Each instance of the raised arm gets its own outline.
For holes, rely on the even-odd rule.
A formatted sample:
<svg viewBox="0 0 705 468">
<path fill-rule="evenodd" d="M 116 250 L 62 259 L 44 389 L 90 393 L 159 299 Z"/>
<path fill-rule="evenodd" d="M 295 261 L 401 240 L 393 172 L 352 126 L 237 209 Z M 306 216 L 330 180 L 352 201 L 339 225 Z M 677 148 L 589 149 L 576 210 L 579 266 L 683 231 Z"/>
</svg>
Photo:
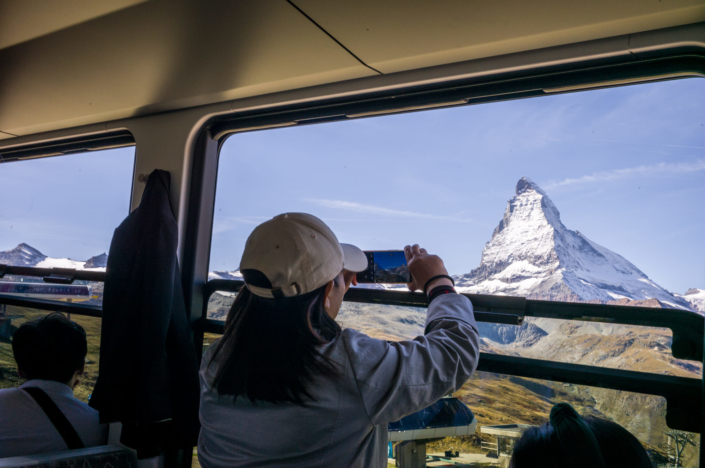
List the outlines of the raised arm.
<svg viewBox="0 0 705 468">
<path fill-rule="evenodd" d="M 425 334 L 411 341 L 387 342 L 371 338 L 363 334 L 351 331 L 344 334 L 346 348 L 363 403 L 373 424 L 388 423 L 425 408 L 449 392 L 459 389 L 471 376 L 476 369 L 479 357 L 479 337 L 471 303 L 466 297 L 452 293 L 436 297 L 429 306 L 426 323 Z M 413 281 L 409 286 L 410 290 L 421 289 L 430 278 L 447 273 L 440 258 L 428 254 L 424 249 L 415 246 L 405 249 Z M 439 285 L 453 285 L 450 280 L 440 279 L 432 282 L 427 289 L 429 292 Z"/>
</svg>

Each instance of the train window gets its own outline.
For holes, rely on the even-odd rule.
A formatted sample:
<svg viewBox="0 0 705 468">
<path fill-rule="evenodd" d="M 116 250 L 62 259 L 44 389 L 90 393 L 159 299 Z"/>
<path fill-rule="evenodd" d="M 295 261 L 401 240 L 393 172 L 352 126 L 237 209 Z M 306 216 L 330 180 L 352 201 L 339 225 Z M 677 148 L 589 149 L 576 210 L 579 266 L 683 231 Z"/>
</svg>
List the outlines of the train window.
<svg viewBox="0 0 705 468">
<path fill-rule="evenodd" d="M 666 402 L 664 398 L 643 394 L 533 379 L 529 379 L 479 371 L 455 396 L 470 407 L 478 421 L 478 429 L 473 436 L 445 439 L 428 446 L 427 452 L 442 453 L 446 450 L 456 450 L 483 455 L 495 455 L 498 448 L 504 453 L 511 453 L 511 447 L 521 434 L 522 428 L 544 424 L 554 401 L 569 402 L 582 416 L 591 416 L 615 421 L 637 437 L 644 445 L 656 466 L 698 466 L 698 445 L 699 435 L 682 431 L 672 431 L 667 425 L 664 417 Z M 498 437 L 491 427 L 516 424 L 518 430 L 514 433 L 505 433 L 506 438 Z M 502 443 L 509 445 L 502 451 Z M 674 464 L 676 456 L 681 464 Z"/>
<path fill-rule="evenodd" d="M 685 79 L 520 100 L 236 134 L 223 144 L 220 155 L 209 273 L 211 279 L 241 279 L 237 270 L 246 237 L 257 224 L 285 211 L 311 212 L 328 223 L 341 240 L 368 250 L 398 249 L 415 242 L 442 256 L 461 293 L 522 297 L 532 300 L 628 306 L 643 316 L 658 308 L 660 317 L 674 317 L 683 311 L 705 314 L 705 247 L 700 240 L 704 217 L 705 119 L 700 104 L 705 98 L 705 80 Z M 522 326 L 480 323 L 483 352 L 698 379 L 702 373 L 701 362 L 674 358 L 670 350 L 675 334 L 660 321 L 658 326 L 640 326 L 549 318 L 527 318 Z M 387 340 L 407 339 L 423 332 L 424 309 L 378 304 L 345 303 L 338 319 L 344 325 Z M 633 431 L 642 441 L 658 448 L 669 442 L 664 429 L 664 404 L 651 400 L 641 408 L 608 403 L 609 398 L 572 388 L 594 412 L 623 423 L 626 414 L 642 413 L 652 432 Z M 217 291 L 209 299 L 208 318 L 224 321 L 235 294 Z M 545 420 L 548 411 L 538 402 L 558 402 L 564 390 L 535 397 L 536 414 Z M 512 415 L 488 411 L 485 424 L 512 423 Z M 489 401 L 493 389 L 479 385 L 475 397 Z M 402 285 L 374 285 L 379 289 L 404 290 Z M 630 398 L 623 392 L 606 390 L 621 401 Z M 517 423 L 536 423 L 518 417 Z"/>
<path fill-rule="evenodd" d="M 0 264 L 21 267 L 46 268 L 65 268 L 104 273 L 113 231 L 129 213 L 134 161 L 134 148 L 128 147 L 86 153 L 36 159 L 0 164 L 0 184 L 3 202 L 0 206 Z M 23 322 L 45 316 L 48 311 L 31 308 L 31 301 L 55 301 L 63 305 L 68 303 L 87 306 L 86 311 L 70 313 L 70 318 L 84 327 L 88 337 L 87 373 L 75 395 L 86 402 L 97 377 L 98 359 L 100 344 L 100 319 L 89 315 L 99 314 L 102 303 L 103 283 L 77 280 L 70 284 L 46 284 L 40 276 L 23 276 L 7 273 L 0 280 L 0 295 L 13 299 L 12 305 L 0 305 L 0 388 L 15 386 L 20 383 L 11 348 L 12 335 Z"/>
<path fill-rule="evenodd" d="M 100 272 L 105 270 L 110 243 L 114 230 L 129 213 L 134 161 L 134 147 L 122 148 L 13 162 L 0 165 L 0 180 L 3 202 L 0 208 L 0 264 L 40 268 L 65 268 Z M 63 286 L 36 292 L 35 298 L 95 305 L 102 305 L 102 283 L 77 280 L 72 284 L 83 288 Z M 0 281 L 6 283 L 30 282 L 43 283 L 41 278 L 27 276 L 23 277 L 7 274 Z"/>
</svg>

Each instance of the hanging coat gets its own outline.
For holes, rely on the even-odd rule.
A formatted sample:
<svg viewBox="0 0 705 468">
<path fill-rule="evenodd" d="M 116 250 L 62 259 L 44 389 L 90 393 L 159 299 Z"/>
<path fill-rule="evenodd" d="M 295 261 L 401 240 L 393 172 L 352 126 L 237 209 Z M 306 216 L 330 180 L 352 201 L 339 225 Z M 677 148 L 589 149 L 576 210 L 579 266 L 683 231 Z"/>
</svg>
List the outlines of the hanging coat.
<svg viewBox="0 0 705 468">
<path fill-rule="evenodd" d="M 139 207 L 130 214 L 115 231 L 110 247 L 104 289 L 99 376 L 89 404 L 100 412 L 101 422 L 123 422 L 121 443 L 137 450 L 139 458 L 151 457 L 171 448 L 195 446 L 198 435 L 199 386 L 196 353 L 190 334 L 177 257 L 178 231 L 169 200 L 170 173 L 156 169 L 150 175 Z"/>
</svg>

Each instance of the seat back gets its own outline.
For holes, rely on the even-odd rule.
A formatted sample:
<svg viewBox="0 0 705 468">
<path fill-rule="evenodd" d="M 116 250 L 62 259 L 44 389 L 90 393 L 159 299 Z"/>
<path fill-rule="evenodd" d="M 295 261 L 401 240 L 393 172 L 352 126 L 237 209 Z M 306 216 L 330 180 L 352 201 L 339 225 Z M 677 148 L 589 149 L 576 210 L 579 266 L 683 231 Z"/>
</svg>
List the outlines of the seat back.
<svg viewBox="0 0 705 468">
<path fill-rule="evenodd" d="M 109 445 L 82 449 L 6 458 L 0 459 L 0 468 L 18 468 L 22 467 L 43 468 L 79 468 L 88 466 L 92 468 L 137 468 L 137 462 L 133 453 L 120 447 Z"/>
</svg>

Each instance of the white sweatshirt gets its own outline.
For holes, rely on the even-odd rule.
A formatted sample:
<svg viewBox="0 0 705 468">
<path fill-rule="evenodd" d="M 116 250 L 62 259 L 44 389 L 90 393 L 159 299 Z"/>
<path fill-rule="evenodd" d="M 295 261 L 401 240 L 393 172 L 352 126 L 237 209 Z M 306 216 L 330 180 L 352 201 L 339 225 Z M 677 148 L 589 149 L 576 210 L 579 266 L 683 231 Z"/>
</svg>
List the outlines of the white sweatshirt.
<svg viewBox="0 0 705 468">
<path fill-rule="evenodd" d="M 278 404 L 262 403 L 252 404 L 248 399 L 220 395 L 210 386 L 218 366 L 217 360 L 210 364 L 215 342 L 204 354 L 200 372 L 201 397 L 200 416 L 202 426 L 198 446 L 199 462 L 204 468 L 231 467 L 358 467 L 371 468 L 387 466 L 388 437 L 387 424 L 425 408 L 450 392 L 459 389 L 471 376 L 477 367 L 479 356 L 479 337 L 471 303 L 466 297 L 455 294 L 447 294 L 436 298 L 429 306 L 425 334 L 411 341 L 391 342 L 375 339 L 351 329 L 345 329 L 338 338 L 323 347 L 322 352 L 341 365 L 341 376 L 337 378 L 320 377 L 312 386 L 316 401 L 305 407 L 289 403 Z"/>
</svg>

